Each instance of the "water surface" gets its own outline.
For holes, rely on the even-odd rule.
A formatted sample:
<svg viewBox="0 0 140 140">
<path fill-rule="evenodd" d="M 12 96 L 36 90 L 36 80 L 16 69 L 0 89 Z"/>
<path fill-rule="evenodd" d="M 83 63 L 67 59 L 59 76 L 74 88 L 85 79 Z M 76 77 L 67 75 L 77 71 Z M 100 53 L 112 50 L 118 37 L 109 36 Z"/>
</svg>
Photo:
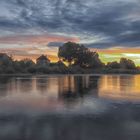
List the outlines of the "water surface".
<svg viewBox="0 0 140 140">
<path fill-rule="evenodd" d="M 28 107 L 43 108 L 51 109 L 54 108 L 66 108 L 71 107 L 73 108 L 82 106 L 87 102 L 92 103 L 92 100 L 97 99 L 106 99 L 111 100 L 130 101 L 134 102 L 136 101 L 140 102 L 140 75 L 98 75 L 100 76 L 95 75 L 73 76 L 75 75 L 65 76 L 55 76 L 51 75 L 53 76 L 0 76 L 0 104 L 24 106 Z"/>
<path fill-rule="evenodd" d="M 71 75 L 64 75 L 58 76 L 54 75 L 46 76 L 23 76 L 0 76 L 0 139 L 5 140 L 67 140 L 113 140 L 126 140 L 139 140 L 140 136 L 139 129 L 140 131 L 140 75 L 85 75 L 81 76 Z"/>
</svg>

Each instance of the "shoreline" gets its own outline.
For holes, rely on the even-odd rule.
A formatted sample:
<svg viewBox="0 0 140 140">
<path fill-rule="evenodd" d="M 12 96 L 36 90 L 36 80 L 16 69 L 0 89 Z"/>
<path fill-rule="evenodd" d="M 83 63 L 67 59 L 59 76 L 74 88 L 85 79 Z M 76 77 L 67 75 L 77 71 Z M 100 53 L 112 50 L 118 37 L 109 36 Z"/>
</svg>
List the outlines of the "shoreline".
<svg viewBox="0 0 140 140">
<path fill-rule="evenodd" d="M 89 74 L 91 73 L 83 74 L 58 74 L 60 73 L 56 74 L 30 74 L 26 73 L 28 74 L 19 73 L 17 74 L 0 74 L 0 76 L 88 76 L 86 75 L 91 76 L 95 76 L 110 75 L 121 75 L 119 76 L 123 75 L 127 76 L 140 75 L 140 73 L 97 73 Z"/>
</svg>

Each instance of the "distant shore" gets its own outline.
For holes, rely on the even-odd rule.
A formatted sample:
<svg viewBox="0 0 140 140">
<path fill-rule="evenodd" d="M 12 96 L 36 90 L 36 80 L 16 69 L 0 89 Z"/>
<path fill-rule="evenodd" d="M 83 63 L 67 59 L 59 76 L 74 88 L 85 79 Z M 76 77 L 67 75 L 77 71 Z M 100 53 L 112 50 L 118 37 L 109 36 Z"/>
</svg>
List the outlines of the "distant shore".
<svg viewBox="0 0 140 140">
<path fill-rule="evenodd" d="M 62 76 L 65 75 L 63 76 L 69 75 L 80 76 L 89 75 L 93 76 L 91 75 L 95 76 L 106 75 L 139 75 L 140 73 L 140 71 L 136 71 L 122 72 L 118 71 L 117 73 L 116 70 L 113 74 L 113 72 L 103 72 L 97 73 L 99 72 L 93 73 L 0 73 L 0 76 L 20 76 L 18 75 L 23 76 L 51 76 L 49 75 L 53 76 L 51 75 L 58 76 Z"/>
<path fill-rule="evenodd" d="M 92 51 L 88 48 L 83 45 L 72 42 L 68 42 L 59 47 L 58 54 L 57 53 L 59 60 L 58 62 L 51 62 L 51 60 L 46 56 L 48 55 L 43 55 L 39 56 L 34 63 L 32 59 L 26 58 L 22 60 L 14 60 L 13 57 L 9 56 L 9 55 L 4 53 L 0 53 L 0 74 L 2 75 L 6 75 L 10 74 L 15 75 L 15 74 L 26 75 L 48 75 L 52 74 L 59 75 L 63 74 L 67 75 L 74 74 L 121 74 L 140 74 L 140 67 L 135 65 L 134 61 L 127 58 L 120 58 L 120 62 L 114 61 L 108 62 L 107 64 L 103 63 L 100 58 L 98 52 L 94 52 Z"/>
</svg>

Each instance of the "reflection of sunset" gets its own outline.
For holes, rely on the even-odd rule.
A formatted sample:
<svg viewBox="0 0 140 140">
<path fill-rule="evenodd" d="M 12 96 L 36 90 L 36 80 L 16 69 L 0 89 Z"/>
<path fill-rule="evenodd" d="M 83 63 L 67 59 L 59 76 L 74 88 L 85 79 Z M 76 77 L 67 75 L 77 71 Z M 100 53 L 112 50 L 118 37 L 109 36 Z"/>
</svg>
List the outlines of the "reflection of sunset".
<svg viewBox="0 0 140 140">
<path fill-rule="evenodd" d="M 11 80 L 7 81 L 6 85 L 3 91 L 0 92 L 5 94 L 4 95 L 2 99 L 1 97 L 0 104 L 10 105 L 15 106 L 32 107 L 46 109 L 51 108 L 49 109 L 54 108 L 57 106 L 63 106 L 64 102 L 65 95 L 67 95 L 71 97 L 75 97 L 78 98 L 78 97 L 85 88 L 87 92 L 87 90 L 89 85 L 89 76 L 84 77 L 66 76 L 52 76 L 48 77 L 44 76 L 35 76 L 31 77 L 27 77 L 13 78 Z"/>
<path fill-rule="evenodd" d="M 120 76 L 122 75 L 118 76 L 109 76 L 105 75 L 107 76 L 102 76 L 99 82 L 99 96 L 105 98 L 119 99 L 126 100 L 126 99 L 131 100 L 140 100 L 140 85 L 139 87 L 140 80 L 140 76 Z"/>
<path fill-rule="evenodd" d="M 7 79 L 5 79 L 5 83 L 2 84 L 6 85 L 0 90 L 1 94 L 0 105 L 5 104 L 5 105 L 20 106 L 26 107 L 47 109 L 50 108 L 50 109 L 58 107 L 62 107 L 62 108 L 66 105 L 70 105 L 75 106 L 79 104 L 83 104 L 84 98 L 86 102 L 86 97 L 90 97 L 90 99 L 94 101 L 95 98 L 103 98 L 117 100 L 140 101 L 140 85 L 139 87 L 140 79 L 140 75 L 131 76 L 125 75 L 116 75 L 88 76 L 90 75 L 80 76 L 68 75 L 66 76 L 35 76 L 27 77 L 29 76 L 21 77 L 15 77 Z M 70 102 L 69 99 L 73 99 Z"/>
</svg>

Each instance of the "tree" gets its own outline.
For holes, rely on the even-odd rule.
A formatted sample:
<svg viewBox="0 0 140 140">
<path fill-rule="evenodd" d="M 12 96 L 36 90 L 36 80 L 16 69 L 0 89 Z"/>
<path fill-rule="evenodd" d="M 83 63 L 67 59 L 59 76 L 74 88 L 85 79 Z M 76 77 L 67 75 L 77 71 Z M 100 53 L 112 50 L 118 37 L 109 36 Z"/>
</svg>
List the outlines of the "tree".
<svg viewBox="0 0 140 140">
<path fill-rule="evenodd" d="M 18 62 L 20 66 L 20 67 L 25 68 L 31 67 L 31 66 L 35 64 L 31 59 L 25 58 L 27 59 L 24 59 Z"/>
<path fill-rule="evenodd" d="M 120 61 L 120 67 L 124 69 L 136 69 L 136 65 L 135 64 L 132 60 L 125 58 L 121 58 Z"/>
<path fill-rule="evenodd" d="M 120 64 L 116 61 L 112 61 L 114 62 L 108 62 L 107 65 L 108 68 L 117 69 L 121 68 L 120 67 Z"/>
<path fill-rule="evenodd" d="M 99 68 L 104 66 L 105 64 L 100 60 L 99 55 L 97 52 L 89 52 L 89 55 L 87 57 L 89 58 L 88 65 L 89 63 L 89 67 L 94 68 Z"/>
<path fill-rule="evenodd" d="M 82 67 L 93 68 L 97 67 L 95 68 L 102 66 L 103 64 L 99 58 L 99 56 L 97 52 L 93 52 L 89 50 L 86 51 L 81 53 L 80 52 L 77 56 L 77 59 L 75 63 L 77 65 L 81 66 Z"/>
<path fill-rule="evenodd" d="M 19 61 L 17 61 L 17 60 L 13 62 L 13 66 L 16 72 L 26 72 L 27 70 L 28 69 L 36 64 L 30 59 L 27 58 Z"/>
<path fill-rule="evenodd" d="M 75 61 L 77 57 L 77 53 L 80 49 L 81 46 L 79 44 L 71 42 L 66 42 L 68 43 L 63 44 L 63 46 L 59 47 L 58 55 L 59 59 L 61 59 L 66 62 L 68 62 L 69 66 L 70 65 L 75 62 Z"/>
<path fill-rule="evenodd" d="M 99 56 L 97 52 L 93 52 L 91 51 L 83 45 L 77 44 L 78 43 L 69 42 L 67 43 L 66 43 L 62 46 L 59 48 L 58 57 L 64 61 L 68 62 L 69 66 L 72 64 L 77 65 L 79 65 L 81 67 L 95 67 L 103 65 L 103 64 L 99 58 Z"/>
<path fill-rule="evenodd" d="M 13 60 L 12 59 L 11 57 L 4 53 L 0 53 L 0 65 L 3 66 L 7 66 L 12 65 Z"/>
<path fill-rule="evenodd" d="M 50 61 L 46 55 L 43 55 L 39 56 L 36 60 L 36 64 L 41 66 L 45 66 L 50 64 Z"/>
</svg>

